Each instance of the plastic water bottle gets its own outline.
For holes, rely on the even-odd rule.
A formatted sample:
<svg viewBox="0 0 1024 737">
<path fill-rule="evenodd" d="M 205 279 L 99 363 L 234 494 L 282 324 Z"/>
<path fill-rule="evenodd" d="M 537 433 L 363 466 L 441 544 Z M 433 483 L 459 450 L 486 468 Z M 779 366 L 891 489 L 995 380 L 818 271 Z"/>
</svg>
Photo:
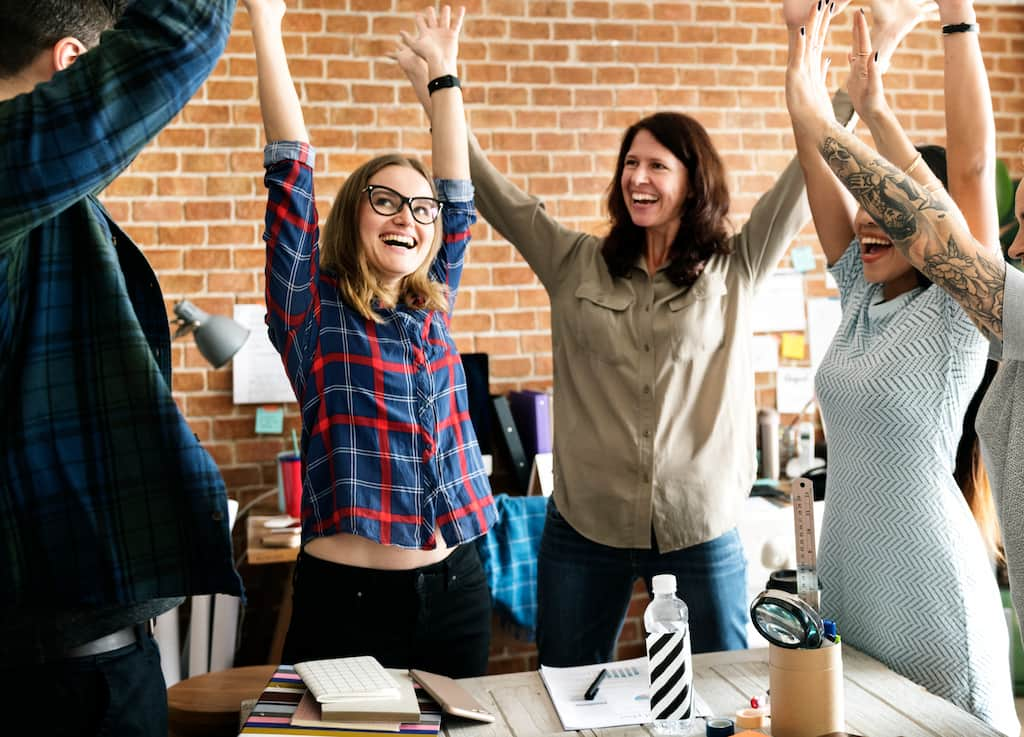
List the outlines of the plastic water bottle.
<svg viewBox="0 0 1024 737">
<path fill-rule="evenodd" d="M 693 726 L 692 709 L 692 658 L 688 624 L 688 611 L 686 605 L 675 594 L 677 588 L 675 576 L 671 574 L 655 575 L 652 580 L 654 597 L 644 612 L 644 626 L 647 633 L 646 643 L 650 678 L 650 700 L 654 734 L 681 735 L 689 734 Z"/>
</svg>

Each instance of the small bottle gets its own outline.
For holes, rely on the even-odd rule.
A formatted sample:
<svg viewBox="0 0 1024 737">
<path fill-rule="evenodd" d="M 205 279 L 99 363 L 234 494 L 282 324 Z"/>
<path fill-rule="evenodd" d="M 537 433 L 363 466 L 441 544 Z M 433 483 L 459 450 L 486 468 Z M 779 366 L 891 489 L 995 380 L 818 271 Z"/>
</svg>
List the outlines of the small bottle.
<svg viewBox="0 0 1024 737">
<path fill-rule="evenodd" d="M 644 612 L 644 626 L 647 633 L 646 641 L 650 679 L 650 700 L 654 733 L 662 735 L 685 735 L 693 725 L 692 712 L 692 657 L 688 626 L 688 611 L 685 603 L 675 596 L 677 588 L 675 576 L 670 573 L 653 576 L 652 583 L 654 597 Z"/>
<path fill-rule="evenodd" d="M 780 455 L 779 440 L 780 423 L 778 411 L 770 408 L 766 408 L 758 411 L 757 415 L 759 442 L 761 454 L 761 469 L 760 478 L 778 481 L 780 474 Z"/>
</svg>

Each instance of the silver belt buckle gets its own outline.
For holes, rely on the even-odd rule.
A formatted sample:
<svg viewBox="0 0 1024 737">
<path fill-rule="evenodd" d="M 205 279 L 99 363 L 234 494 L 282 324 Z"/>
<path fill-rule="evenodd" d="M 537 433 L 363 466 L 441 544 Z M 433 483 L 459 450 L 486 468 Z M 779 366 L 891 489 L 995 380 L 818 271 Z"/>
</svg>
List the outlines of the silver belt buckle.
<svg viewBox="0 0 1024 737">
<path fill-rule="evenodd" d="M 128 646 L 137 642 L 136 625 L 130 625 L 126 627 L 104 636 L 78 646 L 68 649 L 65 653 L 65 658 L 82 658 L 102 654 Z"/>
</svg>

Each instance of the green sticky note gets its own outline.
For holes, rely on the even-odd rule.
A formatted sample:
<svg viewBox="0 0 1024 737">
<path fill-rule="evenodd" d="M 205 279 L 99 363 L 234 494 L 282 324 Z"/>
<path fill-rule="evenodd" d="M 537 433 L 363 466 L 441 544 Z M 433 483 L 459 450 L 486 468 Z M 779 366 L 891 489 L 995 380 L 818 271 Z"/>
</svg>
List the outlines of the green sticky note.
<svg viewBox="0 0 1024 737">
<path fill-rule="evenodd" d="M 791 254 L 792 265 L 795 270 L 801 272 L 813 271 L 815 267 L 815 256 L 812 246 L 800 246 L 792 249 Z"/>
<path fill-rule="evenodd" d="M 255 432 L 258 434 L 279 434 L 283 433 L 283 428 L 284 412 L 283 408 L 271 408 L 259 407 L 256 412 L 255 425 Z"/>
</svg>

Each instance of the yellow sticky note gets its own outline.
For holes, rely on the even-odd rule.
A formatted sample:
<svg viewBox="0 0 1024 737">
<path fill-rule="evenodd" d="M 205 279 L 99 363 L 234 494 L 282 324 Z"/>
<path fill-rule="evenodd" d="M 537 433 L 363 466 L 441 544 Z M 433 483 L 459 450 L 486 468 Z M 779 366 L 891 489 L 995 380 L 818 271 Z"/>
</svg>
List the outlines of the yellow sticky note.
<svg viewBox="0 0 1024 737">
<path fill-rule="evenodd" d="M 805 337 L 803 333 L 782 333 L 781 353 L 783 358 L 796 359 L 803 359 L 805 355 Z"/>
</svg>

